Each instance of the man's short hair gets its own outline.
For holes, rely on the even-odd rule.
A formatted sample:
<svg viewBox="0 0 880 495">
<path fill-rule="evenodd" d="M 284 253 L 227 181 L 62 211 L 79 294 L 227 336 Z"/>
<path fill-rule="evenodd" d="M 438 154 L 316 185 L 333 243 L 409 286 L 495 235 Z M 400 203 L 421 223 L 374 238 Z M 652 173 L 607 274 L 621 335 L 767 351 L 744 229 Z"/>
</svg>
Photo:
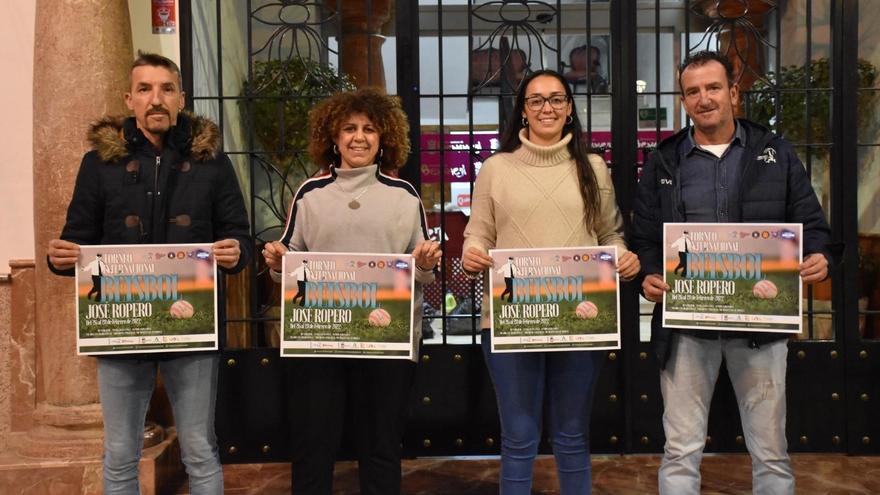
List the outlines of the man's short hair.
<svg viewBox="0 0 880 495">
<path fill-rule="evenodd" d="M 170 59 L 161 55 L 154 53 L 138 51 L 138 55 L 131 65 L 129 73 L 130 75 L 130 85 L 131 83 L 131 73 L 135 68 L 143 66 L 162 67 L 177 75 L 179 88 L 177 88 L 182 90 L 182 77 L 181 72 L 177 64 Z"/>
<path fill-rule="evenodd" d="M 679 68 L 679 75 L 678 75 L 680 91 L 683 93 L 683 89 L 681 79 L 683 72 L 688 68 L 692 66 L 699 67 L 711 61 L 719 62 L 724 67 L 730 88 L 735 84 L 734 68 L 728 57 L 721 53 L 714 51 L 705 50 L 690 54 L 684 59 Z"/>
</svg>

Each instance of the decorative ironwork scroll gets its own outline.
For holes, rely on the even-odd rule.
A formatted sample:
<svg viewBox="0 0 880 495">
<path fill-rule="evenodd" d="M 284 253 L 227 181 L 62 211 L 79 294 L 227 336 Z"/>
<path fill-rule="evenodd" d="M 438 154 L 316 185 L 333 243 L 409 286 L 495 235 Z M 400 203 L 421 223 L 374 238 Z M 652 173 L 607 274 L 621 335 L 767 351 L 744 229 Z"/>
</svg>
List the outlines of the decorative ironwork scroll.
<svg viewBox="0 0 880 495">
<path fill-rule="evenodd" d="M 734 65 L 737 82 L 743 90 L 749 89 L 754 81 L 759 80 L 769 82 L 765 74 L 765 59 L 764 50 L 777 48 L 766 38 L 764 26 L 768 17 L 777 11 L 778 6 L 776 0 L 693 0 L 689 6 L 690 12 L 709 23 L 700 40 L 692 46 L 688 46 L 688 53 L 702 48 L 715 50 L 725 54 Z M 710 46 L 715 39 L 715 47 Z"/>
<path fill-rule="evenodd" d="M 470 16 L 493 27 L 489 34 L 479 45 L 474 47 L 470 55 L 471 87 L 475 93 L 488 87 L 500 85 L 502 90 L 515 88 L 528 72 L 535 70 L 534 65 L 544 69 L 544 57 L 543 50 L 558 55 L 558 48 L 549 44 L 540 29 L 542 24 L 558 21 L 559 8 L 547 2 L 525 0 L 517 1 L 493 0 L 471 8 Z"/>
</svg>

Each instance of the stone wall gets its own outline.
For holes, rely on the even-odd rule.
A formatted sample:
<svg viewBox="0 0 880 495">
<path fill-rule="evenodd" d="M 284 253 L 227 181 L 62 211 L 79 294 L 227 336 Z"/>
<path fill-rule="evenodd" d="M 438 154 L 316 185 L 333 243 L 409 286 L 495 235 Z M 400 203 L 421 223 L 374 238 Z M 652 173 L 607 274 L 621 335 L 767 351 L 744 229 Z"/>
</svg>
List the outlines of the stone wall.
<svg viewBox="0 0 880 495">
<path fill-rule="evenodd" d="M 4 358 L 9 355 L 9 349 L 11 322 L 11 277 L 3 274 L 0 278 L 0 355 L 5 357 L 0 359 L 0 452 L 7 448 L 9 435 L 11 427 L 10 380 L 10 359 Z"/>
</svg>

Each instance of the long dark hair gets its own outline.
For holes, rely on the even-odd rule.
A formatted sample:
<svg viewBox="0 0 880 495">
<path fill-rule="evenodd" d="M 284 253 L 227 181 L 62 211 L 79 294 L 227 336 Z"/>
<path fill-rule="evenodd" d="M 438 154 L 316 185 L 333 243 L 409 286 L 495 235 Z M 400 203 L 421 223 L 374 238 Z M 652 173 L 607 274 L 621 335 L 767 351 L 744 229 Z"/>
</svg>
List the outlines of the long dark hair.
<svg viewBox="0 0 880 495">
<path fill-rule="evenodd" d="M 585 224 L 588 229 L 592 229 L 595 221 L 599 216 L 600 200 L 598 181 L 588 159 L 588 150 L 582 138 L 581 124 L 579 120 L 571 89 L 567 82 L 558 72 L 551 70 L 540 70 L 531 73 L 521 81 L 516 97 L 514 108 L 511 113 L 501 138 L 500 151 L 505 152 L 512 152 L 521 146 L 519 131 L 523 126 L 521 121 L 524 108 L 527 88 L 531 81 L 538 77 L 547 76 L 557 79 L 564 88 L 571 106 L 571 122 L 565 124 L 563 128 L 563 136 L 567 133 L 572 133 L 572 138 L 567 146 L 569 153 L 575 161 L 579 183 L 579 188 L 584 205 L 585 219 Z"/>
</svg>

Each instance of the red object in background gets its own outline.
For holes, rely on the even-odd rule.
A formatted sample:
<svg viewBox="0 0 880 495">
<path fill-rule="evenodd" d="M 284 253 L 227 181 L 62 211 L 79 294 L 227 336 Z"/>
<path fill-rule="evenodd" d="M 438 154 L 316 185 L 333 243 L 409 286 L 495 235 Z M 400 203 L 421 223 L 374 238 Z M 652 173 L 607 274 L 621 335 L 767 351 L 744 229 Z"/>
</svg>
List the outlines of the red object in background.
<svg viewBox="0 0 880 495">
<path fill-rule="evenodd" d="M 444 248 L 444 255 L 448 258 L 460 258 L 462 253 L 463 233 L 469 218 L 459 211 L 453 211 L 445 213 L 446 242 Z M 440 212 L 427 212 L 427 221 L 429 229 L 429 233 L 433 239 L 439 242 L 441 233 Z"/>
<path fill-rule="evenodd" d="M 468 183 L 471 179 L 470 168 L 472 160 L 477 171 L 483 160 L 487 159 L 499 145 L 498 133 L 486 131 L 475 132 L 472 138 L 465 131 L 455 131 L 443 136 L 442 144 L 445 150 L 442 156 L 446 184 L 458 182 Z M 421 183 L 439 183 L 441 167 L 441 139 L 439 134 L 426 132 L 421 135 L 420 143 L 421 147 L 420 165 Z M 676 131 L 670 130 L 638 130 L 638 175 L 648 152 L 656 148 L 659 142 L 673 135 Z M 613 160 L 611 147 L 612 131 L 593 131 L 590 135 L 590 147 L 604 150 L 603 157 L 610 165 Z M 587 140 L 587 133 L 583 133 L 583 139 Z"/>
<path fill-rule="evenodd" d="M 481 162 L 490 156 L 499 145 L 497 132 L 477 131 L 471 136 L 465 131 L 453 131 L 443 136 L 442 143 L 440 134 L 426 132 L 420 136 L 421 156 L 421 183 L 440 183 L 440 177 L 441 147 L 445 150 L 442 155 L 445 166 L 445 183 L 471 181 L 470 172 L 470 166 L 472 158 L 474 162 Z"/>
<path fill-rule="evenodd" d="M 152 34 L 172 34 L 176 32 L 176 0 L 151 0 Z"/>
<path fill-rule="evenodd" d="M 446 241 L 443 248 L 444 258 L 443 272 L 446 277 L 446 290 L 452 293 L 456 299 L 460 301 L 466 297 L 471 297 L 471 285 L 473 281 L 464 275 L 459 262 L 462 254 L 463 234 L 469 218 L 459 211 L 450 211 L 445 214 Z M 438 310 L 444 303 L 445 295 L 442 291 L 442 286 L 439 277 L 435 282 L 424 287 L 424 300 L 434 308 Z M 430 235 L 433 240 L 439 241 L 442 234 L 440 226 L 441 217 L 439 212 L 427 212 L 427 220 Z M 476 300 L 479 301 L 481 297 L 481 283 L 477 282 Z"/>
</svg>

